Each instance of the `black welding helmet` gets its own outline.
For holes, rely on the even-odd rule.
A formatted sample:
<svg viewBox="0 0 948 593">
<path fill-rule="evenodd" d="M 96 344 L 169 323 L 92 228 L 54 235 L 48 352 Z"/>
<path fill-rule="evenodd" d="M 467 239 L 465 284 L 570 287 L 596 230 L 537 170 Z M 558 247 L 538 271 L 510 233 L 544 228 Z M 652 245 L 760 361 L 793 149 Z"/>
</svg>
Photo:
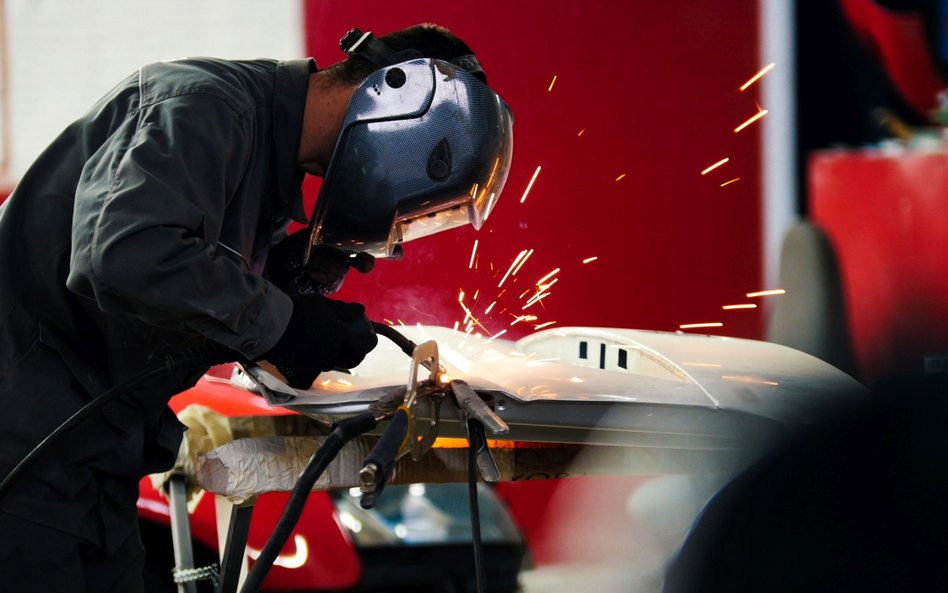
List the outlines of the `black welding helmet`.
<svg viewBox="0 0 948 593">
<path fill-rule="evenodd" d="M 464 56 L 450 62 L 420 57 L 415 51 L 395 53 L 369 33 L 353 30 L 342 40 L 343 50 L 362 55 L 379 66 L 353 93 L 318 197 L 311 224 L 311 245 L 326 244 L 348 251 L 365 252 L 378 257 L 390 257 L 398 244 L 470 223 L 479 230 L 495 205 L 506 181 L 512 155 L 512 114 L 507 104 L 480 79 L 484 76 L 474 56 Z"/>
</svg>

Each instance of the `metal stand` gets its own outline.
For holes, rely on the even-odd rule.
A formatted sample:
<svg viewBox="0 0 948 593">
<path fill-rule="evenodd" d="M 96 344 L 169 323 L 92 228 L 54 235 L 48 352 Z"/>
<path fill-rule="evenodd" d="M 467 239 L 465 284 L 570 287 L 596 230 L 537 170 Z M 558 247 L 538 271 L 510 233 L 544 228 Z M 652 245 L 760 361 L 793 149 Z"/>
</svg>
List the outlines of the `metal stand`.
<svg viewBox="0 0 948 593">
<path fill-rule="evenodd" d="M 186 489 L 186 477 L 178 475 L 170 477 L 168 486 L 169 490 L 169 502 L 172 538 L 174 551 L 175 573 L 186 571 L 194 568 L 194 562 L 193 551 L 187 506 Z M 192 581 L 177 584 L 178 593 L 196 593 L 196 583 Z"/>
<path fill-rule="evenodd" d="M 229 524 L 221 560 L 221 574 L 220 593 L 236 593 L 245 575 L 244 567 L 246 566 L 246 546 L 253 509 L 253 505 L 245 506 L 231 506 Z M 221 504 L 225 499 L 218 497 L 216 503 Z"/>
</svg>

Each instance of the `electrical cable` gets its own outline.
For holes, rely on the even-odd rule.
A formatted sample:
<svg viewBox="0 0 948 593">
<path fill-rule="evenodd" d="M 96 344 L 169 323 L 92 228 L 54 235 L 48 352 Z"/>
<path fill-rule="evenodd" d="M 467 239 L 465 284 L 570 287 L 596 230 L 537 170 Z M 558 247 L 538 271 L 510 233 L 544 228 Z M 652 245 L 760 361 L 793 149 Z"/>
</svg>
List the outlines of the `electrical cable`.
<svg viewBox="0 0 948 593">
<path fill-rule="evenodd" d="M 256 593 L 259 589 L 278 555 L 291 534 L 301 515 L 307 499 L 314 485 L 329 464 L 348 441 L 374 428 L 377 423 L 373 414 L 367 412 L 339 421 L 321 447 L 316 451 L 297 481 L 289 500 L 275 528 L 250 571 L 241 589 L 241 593 Z"/>
<path fill-rule="evenodd" d="M 472 538 L 475 569 L 476 589 L 477 593 L 486 593 L 486 579 L 484 563 L 477 490 L 478 470 L 476 461 L 478 453 L 478 449 L 473 442 L 469 442 L 468 469 L 468 488 L 472 533 Z M 469 426 L 475 423 L 469 420 Z"/>
<path fill-rule="evenodd" d="M 120 384 L 112 387 L 82 407 L 49 434 L 20 461 L 0 483 L 0 501 L 20 476 L 41 456 L 67 432 L 117 397 L 132 390 L 138 384 L 166 372 L 175 372 L 211 366 L 232 360 L 237 356 L 235 352 L 217 344 L 209 344 L 165 356 L 161 362 L 146 368 Z"/>
</svg>

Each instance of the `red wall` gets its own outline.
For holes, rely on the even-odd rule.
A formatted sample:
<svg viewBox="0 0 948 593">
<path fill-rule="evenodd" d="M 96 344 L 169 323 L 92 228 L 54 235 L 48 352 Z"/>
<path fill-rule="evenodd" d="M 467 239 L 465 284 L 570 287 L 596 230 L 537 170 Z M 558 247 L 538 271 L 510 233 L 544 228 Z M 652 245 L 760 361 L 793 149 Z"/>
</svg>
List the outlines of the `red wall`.
<svg viewBox="0 0 948 593">
<path fill-rule="evenodd" d="M 307 45 L 320 64 L 328 66 L 343 57 L 337 41 L 353 25 L 380 34 L 418 22 L 437 22 L 453 30 L 476 50 L 492 85 L 512 106 L 516 119 L 514 159 L 506 190 L 489 222 L 478 234 L 467 228 L 407 245 L 403 262 L 382 262 L 369 277 L 349 278 L 341 297 L 364 302 L 373 318 L 449 325 L 464 316 L 456 301 L 462 288 L 470 305 L 475 291 L 481 290 L 474 311 L 492 333 L 509 327 L 509 338 L 523 335 L 534 329 L 525 323 L 508 326 L 524 302 L 517 297 L 551 269 L 562 268 L 551 296 L 526 312 L 559 324 L 675 330 L 680 323 L 719 321 L 726 323 L 716 334 L 757 337 L 761 323 L 759 311 L 721 311 L 721 305 L 739 302 L 746 291 L 760 289 L 759 123 L 735 135 L 733 128 L 757 112 L 758 88 L 739 94 L 738 87 L 759 69 L 755 0 L 697 0 L 687 3 L 586 2 L 579 0 L 459 3 L 322 0 L 305 3 Z M 481 315 L 498 293 L 497 282 L 521 249 L 536 250 L 489 315 Z M 524 205 L 518 202 L 538 164 L 543 168 Z M 731 162 L 704 177 L 699 171 L 726 156 Z M 479 239 L 477 270 L 468 269 L 474 238 Z M 312 200 L 319 182 L 315 179 L 307 187 Z M 736 176 L 742 180 L 722 188 L 719 184 Z M 580 260 L 593 255 L 600 259 L 584 266 Z"/>
</svg>

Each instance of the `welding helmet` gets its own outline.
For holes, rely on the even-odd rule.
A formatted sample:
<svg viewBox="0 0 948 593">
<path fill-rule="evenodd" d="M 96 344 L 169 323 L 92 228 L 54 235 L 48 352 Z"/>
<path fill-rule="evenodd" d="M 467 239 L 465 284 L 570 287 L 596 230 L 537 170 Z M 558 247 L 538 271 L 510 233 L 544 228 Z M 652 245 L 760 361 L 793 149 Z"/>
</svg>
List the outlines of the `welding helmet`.
<svg viewBox="0 0 948 593">
<path fill-rule="evenodd" d="M 425 58 L 413 50 L 396 53 L 370 34 L 354 30 L 342 39 L 343 49 L 362 55 L 380 67 L 363 81 L 352 96 L 312 215 L 309 247 L 324 243 L 346 251 L 368 253 L 377 257 L 391 257 L 398 244 L 467 224 L 479 230 L 495 205 L 506 181 L 512 155 L 512 114 L 507 104 L 482 81 L 483 74 L 473 55 L 450 61 Z"/>
</svg>

